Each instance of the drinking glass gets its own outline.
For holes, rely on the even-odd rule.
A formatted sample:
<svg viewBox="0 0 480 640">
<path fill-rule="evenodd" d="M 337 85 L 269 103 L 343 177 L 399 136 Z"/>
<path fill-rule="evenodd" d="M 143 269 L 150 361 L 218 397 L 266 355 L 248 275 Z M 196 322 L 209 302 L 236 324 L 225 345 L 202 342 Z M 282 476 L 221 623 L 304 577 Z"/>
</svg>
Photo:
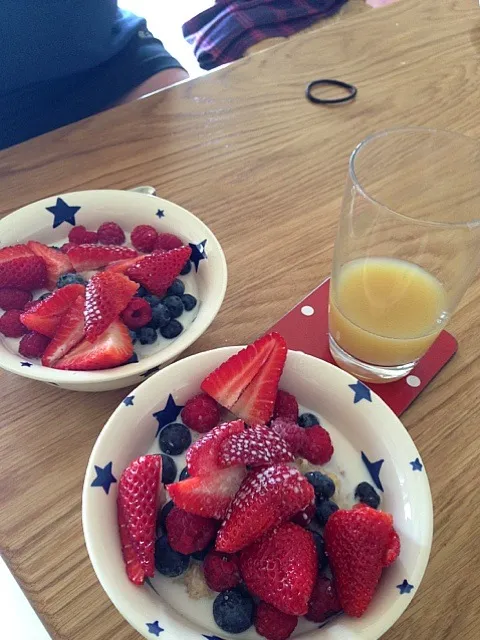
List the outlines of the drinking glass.
<svg viewBox="0 0 480 640">
<path fill-rule="evenodd" d="M 373 134 L 358 145 L 351 156 L 334 253 L 329 306 L 329 343 L 331 353 L 338 365 L 363 380 L 377 383 L 397 380 L 409 373 L 435 340 L 448 321 L 475 275 L 480 259 L 480 142 L 452 132 L 418 128 L 399 128 Z"/>
</svg>

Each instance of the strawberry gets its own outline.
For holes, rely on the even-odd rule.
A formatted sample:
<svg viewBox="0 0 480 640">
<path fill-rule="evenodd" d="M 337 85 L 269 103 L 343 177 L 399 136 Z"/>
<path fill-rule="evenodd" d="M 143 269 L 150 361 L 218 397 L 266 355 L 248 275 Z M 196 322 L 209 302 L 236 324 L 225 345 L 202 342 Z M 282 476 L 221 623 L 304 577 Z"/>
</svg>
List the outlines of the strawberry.
<svg viewBox="0 0 480 640">
<path fill-rule="evenodd" d="M 206 377 L 201 384 L 202 390 L 213 398 L 224 407 L 231 409 L 242 393 L 268 359 L 277 341 L 278 334 L 270 333 L 260 338 L 232 356 Z"/>
<path fill-rule="evenodd" d="M 136 584 L 142 584 L 145 577 L 154 577 L 154 550 L 157 512 L 162 498 L 162 459 L 160 455 L 146 455 L 136 459 L 124 470 L 119 481 L 117 499 L 118 521 L 123 554 L 129 578 Z"/>
<path fill-rule="evenodd" d="M 240 555 L 240 569 L 244 582 L 251 593 L 286 614 L 297 616 L 306 615 L 317 573 L 317 553 L 312 533 L 292 523 L 288 522 L 283 524 L 242 551 Z"/>
<path fill-rule="evenodd" d="M 54 364 L 54 368 L 65 370 L 97 370 L 110 368 L 123 364 L 133 356 L 133 346 L 129 332 L 127 328 L 119 319 L 113 321 L 105 332 L 93 343 L 84 339 L 74 348 Z"/>
<path fill-rule="evenodd" d="M 41 258 L 45 262 L 47 273 L 47 277 L 46 288 L 50 290 L 54 290 L 59 277 L 64 274 L 72 271 L 73 268 L 70 259 L 62 252 L 35 241 L 29 241 L 27 245 L 35 255 Z"/>
<path fill-rule="evenodd" d="M 219 453 L 218 462 L 221 467 L 227 467 L 237 465 L 262 466 L 276 463 L 293 461 L 294 457 L 286 441 L 281 438 L 266 427 L 262 426 L 258 426 L 246 430 L 239 434 L 230 436 L 222 442 Z"/>
<path fill-rule="evenodd" d="M 129 267 L 126 272 L 126 275 L 143 286 L 151 293 L 159 296 L 163 296 L 169 287 L 180 273 L 186 262 L 190 257 L 192 249 L 188 246 L 183 246 L 160 254 L 153 254 L 145 256 L 143 260 Z"/>
<path fill-rule="evenodd" d="M 138 255 L 135 250 L 127 247 L 122 247 L 111 245 L 84 244 L 82 245 L 75 245 L 69 248 L 67 254 L 74 268 L 77 272 L 97 269 L 116 261 L 134 258 Z"/>
<path fill-rule="evenodd" d="M 200 438 L 189 447 L 186 454 L 186 462 L 189 475 L 193 476 L 209 474 L 220 467 L 218 463 L 218 456 L 222 442 L 234 434 L 240 434 L 245 428 L 243 421 L 238 420 L 232 422 L 219 425 Z"/>
<path fill-rule="evenodd" d="M 44 366 L 51 367 L 61 358 L 73 348 L 84 337 L 84 315 L 85 297 L 81 293 L 77 298 L 68 311 L 63 315 L 57 328 L 54 336 L 44 352 L 42 358 L 42 363 Z"/>
<path fill-rule="evenodd" d="M 86 287 L 85 300 L 85 331 L 86 339 L 93 342 L 106 330 L 111 323 L 126 308 L 139 286 L 121 273 L 100 272 L 91 277 Z"/>
<path fill-rule="evenodd" d="M 229 509 L 217 537 L 216 550 L 231 553 L 241 550 L 259 538 L 265 533 L 287 520 L 299 511 L 303 510 L 313 501 L 314 495 L 313 488 L 298 470 L 285 464 L 278 464 L 250 473 L 243 482 Z"/>
<path fill-rule="evenodd" d="M 113 262 L 105 267 L 105 271 L 126 274 L 127 269 L 131 266 L 144 259 L 147 256 L 137 256 L 139 257 L 130 258 Z"/>
<path fill-rule="evenodd" d="M 393 536 L 394 531 L 391 516 L 364 505 L 350 510 L 338 510 L 330 516 L 324 530 L 325 548 L 328 556 L 341 606 L 347 615 L 359 617 L 366 611 L 373 597 L 382 573 L 382 568 L 392 561 L 391 544 L 397 545 L 398 537 Z"/>
<path fill-rule="evenodd" d="M 47 278 L 47 270 L 44 260 L 37 256 L 25 245 L 15 245 L 0 249 L 0 287 L 10 287 L 30 291 L 41 288 L 45 285 Z"/>
<path fill-rule="evenodd" d="M 228 469 L 214 471 L 208 475 L 196 476 L 168 485 L 168 491 L 176 506 L 190 513 L 219 520 L 223 519 L 246 474 L 245 467 L 233 467 Z"/>
<path fill-rule="evenodd" d="M 240 396 L 231 409 L 234 414 L 243 419 L 248 424 L 264 424 L 269 421 L 272 416 L 278 389 L 279 380 L 283 370 L 287 354 L 287 347 L 284 339 L 278 334 L 271 334 L 276 336 L 274 348 L 261 369 Z"/>
<path fill-rule="evenodd" d="M 29 329 L 50 337 L 53 337 L 64 313 L 68 310 L 78 297 L 84 293 L 85 287 L 80 284 L 71 284 L 56 290 L 47 298 L 38 302 L 21 315 L 21 322 Z"/>
<path fill-rule="evenodd" d="M 292 420 L 292 421 L 297 422 L 299 409 L 297 400 L 293 395 L 283 390 L 278 390 L 275 402 L 274 410 L 273 414 L 275 418 L 279 417 Z"/>
</svg>

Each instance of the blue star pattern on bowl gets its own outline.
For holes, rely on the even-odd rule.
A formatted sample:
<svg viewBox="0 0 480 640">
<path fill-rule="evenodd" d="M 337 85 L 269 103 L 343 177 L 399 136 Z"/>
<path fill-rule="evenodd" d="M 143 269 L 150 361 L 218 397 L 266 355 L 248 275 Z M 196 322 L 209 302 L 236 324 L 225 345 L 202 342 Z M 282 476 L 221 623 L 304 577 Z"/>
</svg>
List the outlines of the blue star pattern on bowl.
<svg viewBox="0 0 480 640">
<path fill-rule="evenodd" d="M 153 374 L 158 372 L 160 369 L 159 365 L 148 370 L 141 374 L 140 375 L 141 377 L 145 377 L 146 378 Z M 138 357 L 137 360 L 138 362 Z"/>
<path fill-rule="evenodd" d="M 125 406 L 133 406 L 134 404 L 134 395 L 130 395 L 132 396 L 128 396 L 122 401 Z"/>
<path fill-rule="evenodd" d="M 152 623 L 146 623 L 147 628 L 149 633 L 150 633 L 158 637 L 160 633 L 164 631 L 164 629 L 159 626 L 159 624 L 158 620 L 157 620 Z"/>
<path fill-rule="evenodd" d="M 76 226 L 75 215 L 81 208 L 78 206 L 71 206 L 66 203 L 62 198 L 57 198 L 56 204 L 50 207 L 45 208 L 54 215 L 53 226 L 54 229 L 62 224 L 62 223 L 67 222 L 73 226 Z"/>
<path fill-rule="evenodd" d="M 408 583 L 408 582 L 405 578 L 401 584 L 396 586 L 396 588 L 400 590 L 399 591 L 400 595 L 406 594 L 410 594 L 410 593 L 414 588 L 414 586 Z"/>
<path fill-rule="evenodd" d="M 165 217 L 165 215 L 164 210 L 158 209 L 156 213 L 156 216 L 161 219 L 161 218 Z"/>
<path fill-rule="evenodd" d="M 420 473 L 423 469 L 423 465 L 420 461 L 418 457 L 417 458 L 409 463 L 411 466 L 413 471 L 420 471 Z"/>
<path fill-rule="evenodd" d="M 102 487 L 108 496 L 111 484 L 118 482 L 112 473 L 112 462 L 110 462 L 104 467 L 102 467 L 95 465 L 95 471 L 97 475 L 95 479 L 91 482 L 91 487 Z"/>
<path fill-rule="evenodd" d="M 175 421 L 178 416 L 183 408 L 183 405 L 176 405 L 173 395 L 169 394 L 167 402 L 163 410 L 158 411 L 153 413 L 153 417 L 158 421 L 158 426 L 155 438 L 159 434 L 160 430 L 165 426 Z"/>
<path fill-rule="evenodd" d="M 380 473 L 382 466 L 384 462 L 384 458 L 374 462 L 371 462 L 362 450 L 361 455 L 362 459 L 375 485 L 379 489 L 383 492 L 384 490 L 383 486 L 380 479 Z"/>
<path fill-rule="evenodd" d="M 223 640 L 223 638 L 221 638 L 215 635 L 207 635 L 203 634 L 203 638 L 205 638 L 207 640 Z"/>
<path fill-rule="evenodd" d="M 23 361 L 19 364 L 21 364 L 21 367 L 31 367 L 32 365 L 32 363 L 24 361 Z"/>
<path fill-rule="evenodd" d="M 354 405 L 362 400 L 365 400 L 369 402 L 372 402 L 370 389 L 363 383 L 360 381 L 358 381 L 354 384 L 347 385 L 354 391 L 354 401 L 353 399 Z"/>
<path fill-rule="evenodd" d="M 189 243 L 190 248 L 191 246 L 192 252 L 190 258 L 191 262 L 194 264 L 196 272 L 198 272 L 199 264 L 201 260 L 207 259 L 207 255 L 205 250 L 205 246 L 207 241 L 206 239 L 201 242 L 197 244 Z"/>
</svg>

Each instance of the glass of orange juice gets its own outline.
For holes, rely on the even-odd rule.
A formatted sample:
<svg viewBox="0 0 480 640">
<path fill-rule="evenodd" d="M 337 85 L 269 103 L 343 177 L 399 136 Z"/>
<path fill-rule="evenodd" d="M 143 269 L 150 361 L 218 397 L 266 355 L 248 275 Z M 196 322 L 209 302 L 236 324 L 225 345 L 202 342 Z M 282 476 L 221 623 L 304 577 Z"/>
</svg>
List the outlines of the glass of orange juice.
<svg viewBox="0 0 480 640">
<path fill-rule="evenodd" d="M 374 134 L 357 146 L 350 159 L 348 175 L 335 247 L 330 288 L 329 319 L 330 351 L 337 364 L 363 380 L 376 383 L 396 380 L 408 374 L 433 343 L 448 321 L 475 275 L 480 261 L 480 142 L 452 132 L 417 128 L 400 128 Z"/>
</svg>

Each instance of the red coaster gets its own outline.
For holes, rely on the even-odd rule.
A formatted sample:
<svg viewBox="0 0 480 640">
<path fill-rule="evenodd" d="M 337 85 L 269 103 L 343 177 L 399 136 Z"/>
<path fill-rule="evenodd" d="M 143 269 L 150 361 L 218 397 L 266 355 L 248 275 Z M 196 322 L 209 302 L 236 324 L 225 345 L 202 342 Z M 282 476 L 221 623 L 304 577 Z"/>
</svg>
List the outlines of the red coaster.
<svg viewBox="0 0 480 640">
<path fill-rule="evenodd" d="M 318 287 L 275 324 L 271 329 L 279 332 L 285 339 L 290 349 L 304 352 L 335 364 L 330 354 L 328 343 L 328 318 L 329 278 Z M 384 400 L 397 415 L 401 415 L 435 376 L 456 353 L 458 345 L 456 339 L 446 331 L 442 331 L 437 339 L 413 370 L 410 375 L 398 381 L 385 384 L 367 384 L 371 389 Z"/>
</svg>

